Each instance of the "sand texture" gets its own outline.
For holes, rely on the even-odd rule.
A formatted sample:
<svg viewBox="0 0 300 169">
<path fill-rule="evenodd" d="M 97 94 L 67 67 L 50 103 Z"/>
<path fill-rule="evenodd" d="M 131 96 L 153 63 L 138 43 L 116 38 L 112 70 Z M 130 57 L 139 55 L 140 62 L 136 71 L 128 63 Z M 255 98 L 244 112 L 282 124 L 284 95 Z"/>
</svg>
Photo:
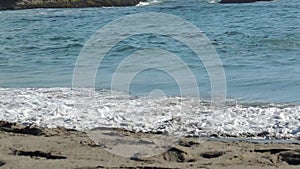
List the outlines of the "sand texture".
<svg viewBox="0 0 300 169">
<path fill-rule="evenodd" d="M 279 143 L 275 142 L 261 143 L 257 143 L 242 141 L 214 141 L 210 140 L 200 143 L 198 138 L 183 138 L 166 152 L 149 158 L 127 158 L 115 155 L 103 149 L 88 137 L 87 133 L 61 128 L 45 129 L 32 126 L 25 126 L 18 124 L 0 121 L 0 168 L 68 168 L 85 169 L 108 168 L 123 168 L 127 169 L 136 168 L 152 168 L 156 169 L 173 168 L 179 168 L 228 169 L 233 169 L 262 168 L 266 169 L 273 168 L 280 168 L 284 169 L 293 168 L 299 168 L 300 164 L 300 144 L 296 142 L 294 143 Z"/>
</svg>

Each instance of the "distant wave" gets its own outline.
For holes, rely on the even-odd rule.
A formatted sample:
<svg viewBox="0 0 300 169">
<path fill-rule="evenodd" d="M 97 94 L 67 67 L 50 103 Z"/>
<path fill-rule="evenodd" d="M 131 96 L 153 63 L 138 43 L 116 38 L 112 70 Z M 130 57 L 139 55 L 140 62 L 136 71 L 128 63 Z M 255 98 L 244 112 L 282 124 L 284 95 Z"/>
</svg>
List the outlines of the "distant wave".
<svg viewBox="0 0 300 169">
<path fill-rule="evenodd" d="M 148 0 L 145 2 L 141 2 L 135 6 L 145 6 L 155 4 L 161 3 L 164 1 L 162 0 Z"/>
<path fill-rule="evenodd" d="M 209 4 L 210 3 L 218 3 L 222 0 L 207 0 Z"/>
</svg>

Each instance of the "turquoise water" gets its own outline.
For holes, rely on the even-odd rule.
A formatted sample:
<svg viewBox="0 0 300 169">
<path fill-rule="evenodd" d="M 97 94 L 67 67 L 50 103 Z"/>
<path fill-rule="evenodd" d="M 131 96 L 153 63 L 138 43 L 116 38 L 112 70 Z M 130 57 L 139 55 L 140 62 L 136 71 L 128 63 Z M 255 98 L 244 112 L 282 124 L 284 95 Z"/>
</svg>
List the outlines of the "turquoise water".
<svg viewBox="0 0 300 169">
<path fill-rule="evenodd" d="M 125 15 L 143 12 L 161 12 L 176 15 L 194 24 L 203 31 L 215 47 L 222 61 L 226 75 L 227 83 L 227 97 L 246 102 L 259 102 L 300 103 L 300 2 L 296 0 L 277 0 L 273 2 L 246 4 L 211 4 L 205 1 L 193 0 L 172 0 L 146 6 L 135 7 L 109 8 L 59 9 L 36 9 L 13 11 L 0 11 L 0 87 L 18 88 L 22 87 L 72 87 L 72 74 L 76 60 L 83 46 L 92 34 L 107 23 Z M 193 53 L 181 44 L 164 37 L 145 34 L 147 35 L 134 36 L 118 44 L 110 53 L 111 57 L 104 60 L 106 67 L 99 68 L 99 75 L 97 75 L 96 84 L 97 88 L 109 88 L 111 76 L 117 64 L 117 60 L 135 51 L 148 47 L 158 47 L 169 50 L 178 55 L 182 56 L 184 61 L 191 67 L 197 78 L 201 94 L 205 96 L 210 94 L 210 83 L 204 66 L 193 59 Z M 131 93 L 147 93 L 154 89 L 158 88 L 170 95 L 177 95 L 178 88 L 175 81 L 162 72 L 151 70 L 138 75 L 131 86 Z M 126 29 L 126 25 L 119 30 Z"/>
</svg>

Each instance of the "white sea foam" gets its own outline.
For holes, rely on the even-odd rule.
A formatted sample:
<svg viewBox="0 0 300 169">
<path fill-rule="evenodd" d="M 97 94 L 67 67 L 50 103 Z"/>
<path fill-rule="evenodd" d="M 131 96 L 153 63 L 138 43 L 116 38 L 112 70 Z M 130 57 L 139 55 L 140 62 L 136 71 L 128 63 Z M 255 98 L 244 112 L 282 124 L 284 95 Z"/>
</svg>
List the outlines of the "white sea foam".
<svg viewBox="0 0 300 169">
<path fill-rule="evenodd" d="M 208 0 L 208 3 L 218 3 L 222 0 Z"/>
<path fill-rule="evenodd" d="M 145 6 L 155 4 L 160 3 L 163 1 L 161 0 L 149 0 L 144 2 L 140 2 L 135 6 Z"/>
<path fill-rule="evenodd" d="M 0 120 L 4 120 L 26 124 L 30 124 L 34 123 L 43 127 L 50 127 L 63 126 L 80 130 L 86 130 L 99 127 L 117 127 L 124 128 L 129 130 L 147 132 L 163 132 L 186 135 L 203 136 L 214 134 L 222 134 L 241 137 L 253 134 L 255 138 L 258 133 L 269 132 L 268 136 L 280 138 L 299 138 L 300 134 L 300 105 L 276 105 L 268 104 L 253 106 L 241 105 L 237 104 L 225 107 L 224 110 L 214 111 L 211 110 L 209 104 L 194 98 L 168 97 L 152 98 L 128 96 L 121 93 L 106 91 L 91 92 L 91 90 L 72 90 L 68 88 L 38 88 L 34 89 L 28 88 L 13 89 L 5 88 L 0 88 Z"/>
</svg>

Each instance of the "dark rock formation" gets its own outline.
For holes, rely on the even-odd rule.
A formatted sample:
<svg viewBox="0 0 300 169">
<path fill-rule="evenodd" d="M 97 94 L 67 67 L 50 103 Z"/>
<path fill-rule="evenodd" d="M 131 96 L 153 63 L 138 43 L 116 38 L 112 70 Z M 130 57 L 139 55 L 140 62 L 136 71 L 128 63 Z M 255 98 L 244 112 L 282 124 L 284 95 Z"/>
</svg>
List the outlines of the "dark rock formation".
<svg viewBox="0 0 300 169">
<path fill-rule="evenodd" d="M 121 6 L 132 6 L 136 5 L 140 2 L 144 1 L 146 0 L 0 0 L 0 10 L 17 9 L 21 9 L 42 8 L 73 8 L 94 7 L 102 7 Z"/>
<path fill-rule="evenodd" d="M 262 1 L 274 1 L 272 0 L 222 0 L 218 3 L 250 3 Z"/>
<path fill-rule="evenodd" d="M 286 162 L 290 165 L 300 165 L 300 152 L 295 151 L 291 151 L 289 152 L 284 152 L 279 154 L 279 158 L 281 161 L 285 161 Z"/>
</svg>

